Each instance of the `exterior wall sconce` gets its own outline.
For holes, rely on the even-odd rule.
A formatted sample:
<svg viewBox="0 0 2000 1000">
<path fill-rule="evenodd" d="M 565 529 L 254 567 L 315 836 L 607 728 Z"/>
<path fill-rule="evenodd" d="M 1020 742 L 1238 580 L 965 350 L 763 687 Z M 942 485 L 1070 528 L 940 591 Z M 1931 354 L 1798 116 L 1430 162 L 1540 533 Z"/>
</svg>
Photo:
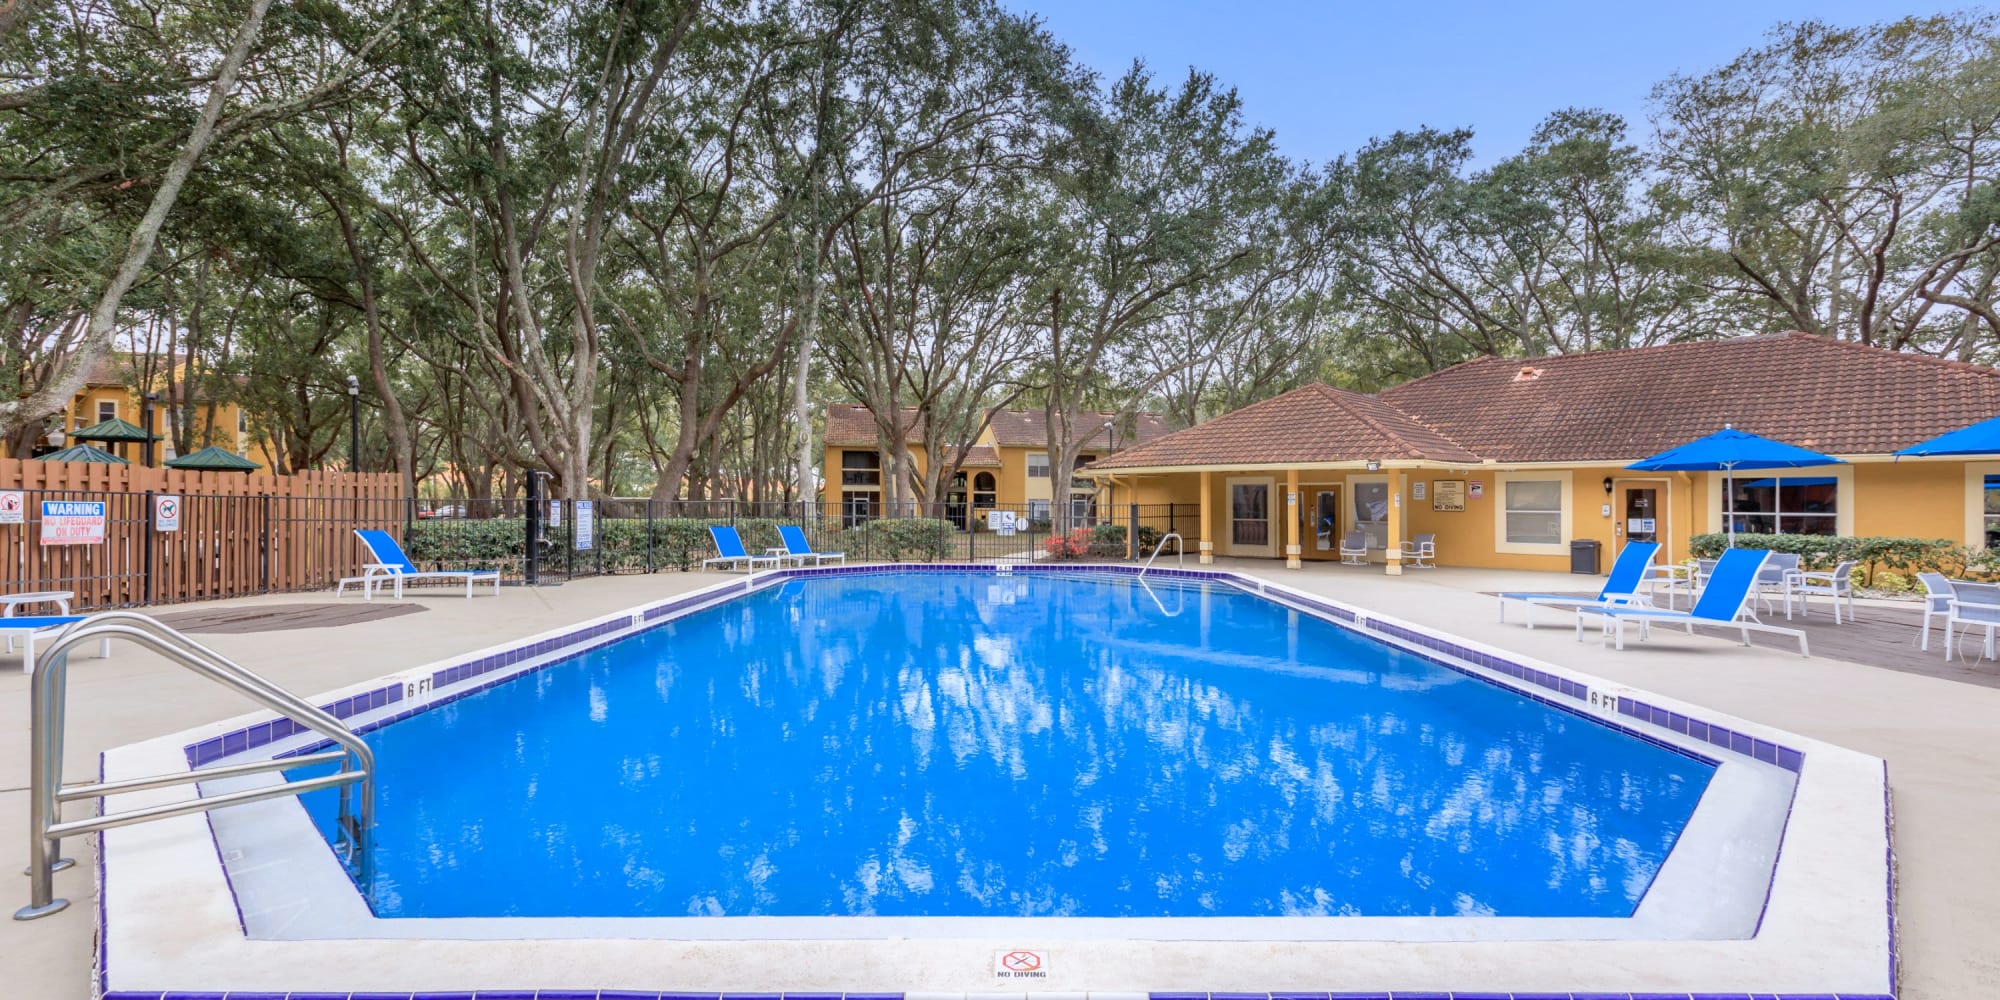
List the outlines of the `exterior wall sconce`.
<svg viewBox="0 0 2000 1000">
<path fill-rule="evenodd" d="M 1372 472 L 1380 471 L 1381 465 L 1380 460 L 1367 460 L 1366 467 L 1367 471 Z"/>
<path fill-rule="evenodd" d="M 1612 493 L 1614 488 L 1614 482 L 1612 477 L 1606 476 L 1602 482 L 1604 492 L 1608 495 Z"/>
</svg>

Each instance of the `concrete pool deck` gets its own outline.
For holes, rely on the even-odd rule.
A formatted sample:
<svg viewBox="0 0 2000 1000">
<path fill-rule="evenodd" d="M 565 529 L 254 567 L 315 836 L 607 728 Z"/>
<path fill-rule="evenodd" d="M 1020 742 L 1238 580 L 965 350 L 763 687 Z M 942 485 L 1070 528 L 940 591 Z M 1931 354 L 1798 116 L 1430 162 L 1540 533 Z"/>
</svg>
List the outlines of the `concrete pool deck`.
<svg viewBox="0 0 2000 1000">
<path fill-rule="evenodd" d="M 1580 578 L 1442 570 L 1395 579 L 1336 567 L 1289 573 L 1266 562 L 1222 565 L 1563 665 L 1889 759 L 1897 797 L 1905 997 L 2000 995 L 1996 953 L 1995 855 L 1986 834 L 2000 817 L 2000 770 L 1985 755 L 2000 692 L 1982 687 L 1765 650 L 1745 650 L 1721 638 L 1665 632 L 1621 655 L 1577 645 L 1568 628 L 1527 630 L 1493 623 L 1493 601 L 1478 590 L 1574 586 Z M 296 691 L 314 693 L 715 583 L 717 574 L 666 574 L 581 581 L 534 591 L 509 588 L 498 598 L 426 597 L 427 613 L 333 628 L 209 637 L 207 641 Z M 246 705 L 133 649 L 119 649 L 111 661 L 78 660 L 72 678 L 72 720 L 66 777 L 79 781 L 95 774 L 97 751 L 238 715 Z M 23 996 L 88 997 L 92 926 L 88 850 L 80 866 L 58 876 L 58 892 L 79 904 L 53 918 L 26 924 L 9 922 L 0 943 L 3 966 Z M 0 672 L 0 769 L 0 824 L 25 827 L 26 680 Z M 283 595 L 228 604 L 298 603 L 306 597 Z M 23 842 L 16 837 L 11 854 L 21 859 Z"/>
</svg>

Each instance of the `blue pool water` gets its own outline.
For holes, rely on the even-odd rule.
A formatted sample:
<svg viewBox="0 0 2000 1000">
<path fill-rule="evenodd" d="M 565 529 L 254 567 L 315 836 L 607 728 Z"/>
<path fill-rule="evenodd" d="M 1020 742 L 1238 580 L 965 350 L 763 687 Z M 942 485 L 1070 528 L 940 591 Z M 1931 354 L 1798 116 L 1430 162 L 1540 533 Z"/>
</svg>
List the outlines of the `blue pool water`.
<svg viewBox="0 0 2000 1000">
<path fill-rule="evenodd" d="M 369 733 L 380 767 L 374 908 L 381 917 L 771 915 L 1096 916 L 1416 915 L 1627 916 L 1634 910 L 1703 792 L 1713 768 L 1224 585 L 1153 581 L 1153 595 L 1127 579 L 890 572 L 787 582 Z M 324 834 L 332 829 L 332 793 L 305 797 Z"/>
</svg>

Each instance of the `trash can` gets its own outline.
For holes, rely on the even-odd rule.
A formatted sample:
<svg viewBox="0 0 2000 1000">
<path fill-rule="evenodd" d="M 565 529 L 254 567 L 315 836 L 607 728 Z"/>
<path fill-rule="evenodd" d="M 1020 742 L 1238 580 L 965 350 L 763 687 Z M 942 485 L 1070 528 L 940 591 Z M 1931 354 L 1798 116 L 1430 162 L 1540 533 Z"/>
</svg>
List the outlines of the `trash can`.
<svg viewBox="0 0 2000 1000">
<path fill-rule="evenodd" d="M 1572 540 L 1570 547 L 1571 559 L 1571 574 L 1597 575 L 1599 571 L 1600 542 L 1593 539 Z"/>
</svg>

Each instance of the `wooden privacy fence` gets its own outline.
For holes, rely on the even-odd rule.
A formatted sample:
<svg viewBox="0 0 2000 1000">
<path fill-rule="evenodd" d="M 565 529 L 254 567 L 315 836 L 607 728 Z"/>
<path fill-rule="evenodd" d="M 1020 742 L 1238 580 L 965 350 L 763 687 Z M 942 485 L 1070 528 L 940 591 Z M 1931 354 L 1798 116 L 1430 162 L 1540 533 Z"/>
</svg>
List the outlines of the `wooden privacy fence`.
<svg viewBox="0 0 2000 1000">
<path fill-rule="evenodd" d="M 353 529 L 380 527 L 402 537 L 415 511 L 392 474 L 307 473 L 289 476 L 172 470 L 129 466 L 0 459 L 0 593 L 54 590 L 73 592 L 75 609 L 177 602 L 330 587 L 341 577 L 359 574 L 365 556 Z M 82 544 L 44 544 L 43 502 L 103 503 L 103 541 Z M 156 529 L 155 507 L 160 496 L 178 497 L 179 529 Z M 9 512 L 13 492 L 19 494 L 18 522 Z"/>
</svg>

